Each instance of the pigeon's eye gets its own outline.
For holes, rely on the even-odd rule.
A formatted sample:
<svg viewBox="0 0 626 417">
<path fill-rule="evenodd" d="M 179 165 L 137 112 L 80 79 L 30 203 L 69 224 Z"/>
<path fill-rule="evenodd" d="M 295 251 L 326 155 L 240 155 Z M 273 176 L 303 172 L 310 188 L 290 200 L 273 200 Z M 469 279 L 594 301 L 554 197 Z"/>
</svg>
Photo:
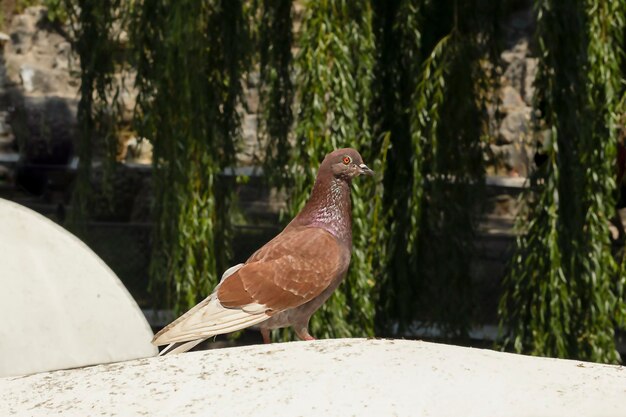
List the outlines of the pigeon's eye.
<svg viewBox="0 0 626 417">
<path fill-rule="evenodd" d="M 343 163 L 346 165 L 350 164 L 352 161 L 352 159 L 348 156 L 344 156 L 343 159 Z"/>
</svg>

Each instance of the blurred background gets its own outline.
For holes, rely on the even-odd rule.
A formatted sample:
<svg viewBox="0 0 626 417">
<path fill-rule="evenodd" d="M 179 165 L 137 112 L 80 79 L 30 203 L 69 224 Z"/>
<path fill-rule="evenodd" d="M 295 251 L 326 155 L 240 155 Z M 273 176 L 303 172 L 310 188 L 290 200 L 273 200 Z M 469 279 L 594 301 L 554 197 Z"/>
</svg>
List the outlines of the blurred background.
<svg viewBox="0 0 626 417">
<path fill-rule="evenodd" d="M 313 319 L 311 330 L 316 337 L 395 337 L 418 338 L 532 354 L 613 363 L 626 353 L 623 331 L 626 319 L 623 207 L 626 123 L 626 0 L 535 0 L 343 0 L 2 0 L 0 8 L 0 195 L 38 211 L 81 237 L 117 274 L 137 300 L 155 331 L 208 295 L 227 266 L 239 263 L 278 232 L 306 202 L 320 160 L 335 147 L 355 147 L 377 174 L 374 180 L 353 183 L 354 252 L 347 280 Z M 274 334 L 276 341 L 293 337 L 285 332 Z"/>
</svg>

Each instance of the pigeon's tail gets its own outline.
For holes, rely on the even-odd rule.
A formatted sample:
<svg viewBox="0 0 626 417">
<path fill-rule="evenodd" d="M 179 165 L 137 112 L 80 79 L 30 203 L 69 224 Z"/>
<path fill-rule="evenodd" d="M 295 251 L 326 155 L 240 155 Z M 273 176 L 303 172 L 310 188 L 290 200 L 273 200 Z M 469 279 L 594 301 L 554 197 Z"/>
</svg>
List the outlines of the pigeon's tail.
<svg viewBox="0 0 626 417">
<path fill-rule="evenodd" d="M 160 352 L 158 356 L 162 356 L 168 354 L 174 354 L 186 352 L 190 350 L 207 339 L 192 340 L 194 341 L 184 342 L 172 343 L 170 344 Z"/>
<path fill-rule="evenodd" d="M 169 346 L 160 353 L 164 354 L 185 352 L 210 337 L 243 329 L 262 322 L 270 318 L 266 313 L 266 307 L 258 304 L 251 304 L 237 308 L 229 308 L 223 307 L 217 298 L 216 293 L 213 294 L 156 334 L 152 342 L 156 346 L 168 344 Z"/>
<path fill-rule="evenodd" d="M 214 293 L 156 334 L 151 342 L 156 346 L 169 345 L 160 352 L 158 356 L 186 352 L 212 336 L 237 330 L 265 321 L 269 317 L 264 314 L 265 309 L 260 309 L 255 306 L 245 306 L 240 309 L 227 309 L 221 305 L 214 291 Z M 241 268 L 244 264 L 238 264 L 225 271 L 221 279 L 220 283 Z"/>
</svg>

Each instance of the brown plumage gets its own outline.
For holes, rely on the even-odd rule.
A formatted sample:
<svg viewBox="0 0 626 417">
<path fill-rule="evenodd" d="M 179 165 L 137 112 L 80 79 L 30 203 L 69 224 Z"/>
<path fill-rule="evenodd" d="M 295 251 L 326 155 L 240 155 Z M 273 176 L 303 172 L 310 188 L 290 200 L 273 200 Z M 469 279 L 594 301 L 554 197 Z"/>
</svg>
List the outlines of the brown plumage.
<svg viewBox="0 0 626 417">
<path fill-rule="evenodd" d="M 285 228 L 282 232 L 252 255 L 246 262 L 228 269 L 212 294 L 185 314 L 159 332 L 153 339 L 153 345 L 171 344 L 160 354 L 184 352 L 210 337 L 256 325 L 260 328 L 265 342 L 269 342 L 269 329 L 292 326 L 300 339 L 307 340 L 313 339 L 308 330 L 308 324 L 311 316 L 329 297 L 344 277 L 350 262 L 352 242 L 351 221 L 350 185 L 352 178 L 362 174 L 373 175 L 372 171 L 364 164 L 359 153 L 355 149 L 346 148 L 337 150 L 327 155 L 322 163 L 310 198 L 304 208 Z"/>
</svg>

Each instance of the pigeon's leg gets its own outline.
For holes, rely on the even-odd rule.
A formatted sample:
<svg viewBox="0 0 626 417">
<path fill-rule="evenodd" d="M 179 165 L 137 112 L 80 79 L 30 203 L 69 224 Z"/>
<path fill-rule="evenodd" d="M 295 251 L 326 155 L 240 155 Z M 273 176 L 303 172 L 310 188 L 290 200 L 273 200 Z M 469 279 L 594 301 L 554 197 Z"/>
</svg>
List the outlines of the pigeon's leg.
<svg viewBox="0 0 626 417">
<path fill-rule="evenodd" d="M 294 329 L 298 338 L 304 341 L 308 341 L 317 340 L 312 336 L 310 335 L 308 330 L 308 326 L 295 326 Z"/>
<path fill-rule="evenodd" d="M 263 338 L 263 340 L 265 344 L 269 344 L 271 343 L 270 334 L 270 330 L 266 328 L 262 328 L 260 331 Z"/>
</svg>

